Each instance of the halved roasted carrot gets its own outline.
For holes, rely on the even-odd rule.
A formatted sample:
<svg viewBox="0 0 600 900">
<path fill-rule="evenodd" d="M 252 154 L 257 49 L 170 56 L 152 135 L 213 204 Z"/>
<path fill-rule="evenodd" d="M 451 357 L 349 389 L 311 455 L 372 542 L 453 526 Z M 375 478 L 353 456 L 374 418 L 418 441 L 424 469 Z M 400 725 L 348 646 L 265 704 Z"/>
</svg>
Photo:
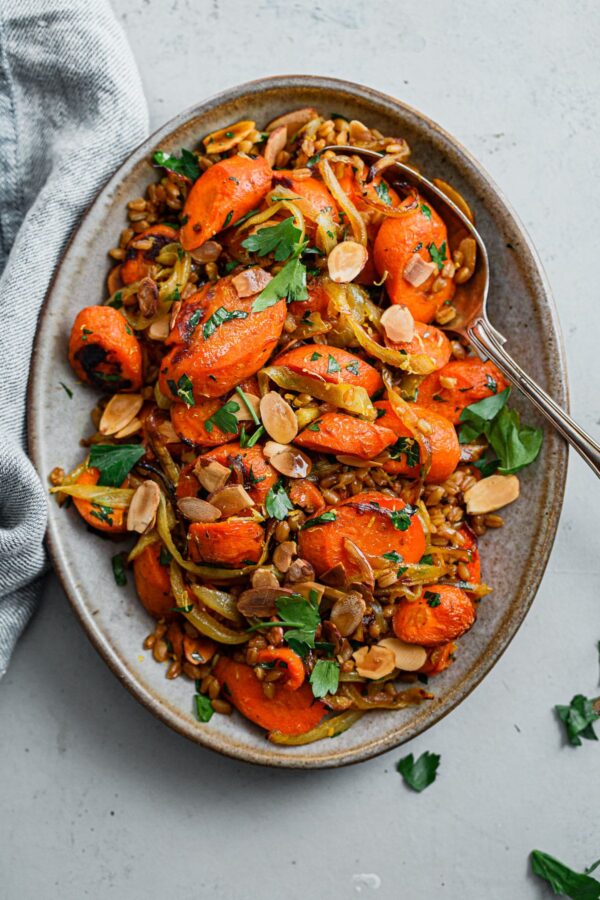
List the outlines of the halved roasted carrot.
<svg viewBox="0 0 600 900">
<path fill-rule="evenodd" d="M 451 347 L 450 342 L 444 333 L 433 325 L 415 321 L 415 333 L 413 338 L 410 342 L 394 343 L 385 336 L 385 344 L 392 349 L 404 352 L 408 355 L 417 355 L 424 354 L 430 357 L 435 365 L 435 369 L 440 369 L 449 362 L 451 355 Z"/>
<path fill-rule="evenodd" d="M 476 618 L 474 605 L 468 595 L 461 589 L 452 585 L 442 584 L 425 585 L 417 601 L 401 600 L 395 612 L 393 619 L 393 631 L 400 640 L 425 646 L 433 646 L 455 640 L 472 626 Z"/>
<path fill-rule="evenodd" d="M 186 200 L 183 211 L 183 224 L 180 232 L 182 246 L 187 250 L 196 249 L 220 231 L 236 223 L 239 219 L 258 206 L 271 186 L 272 170 L 263 157 L 250 158 L 237 155 L 222 160 L 209 168 L 194 184 Z"/>
<path fill-rule="evenodd" d="M 127 510 L 120 508 L 114 508 L 74 497 L 74 504 L 79 513 L 90 526 L 97 530 L 108 533 L 117 534 L 126 532 L 126 522 Z M 99 469 L 91 466 L 83 471 L 75 483 L 82 485 L 97 485 L 100 475 Z M 129 479 L 125 479 L 120 487 L 127 487 Z"/>
<path fill-rule="evenodd" d="M 374 261 L 380 277 L 388 272 L 385 284 L 388 295 L 392 302 L 407 305 L 415 319 L 424 322 L 430 322 L 441 305 L 452 298 L 455 284 L 451 278 L 446 279 L 446 286 L 434 293 L 430 288 L 439 275 L 444 261 L 451 259 L 446 226 L 433 208 L 420 197 L 416 205 L 400 217 L 386 218 L 379 229 L 373 248 Z M 405 274 L 407 266 L 417 253 L 425 262 L 435 266 L 429 278 L 421 285 L 415 286 L 406 279 Z"/>
<path fill-rule="evenodd" d="M 279 475 L 273 467 L 268 463 L 260 446 L 256 445 L 250 448 L 242 448 L 238 442 L 226 444 L 202 454 L 203 459 L 214 460 L 232 469 L 231 484 L 241 483 L 257 506 L 263 506 L 269 491 L 279 479 Z"/>
<path fill-rule="evenodd" d="M 381 376 L 375 368 L 354 354 L 344 349 L 322 344 L 310 343 L 285 352 L 271 363 L 276 366 L 286 366 L 294 372 L 314 376 L 331 383 L 347 383 L 363 387 L 370 396 L 383 387 Z"/>
<path fill-rule="evenodd" d="M 454 660 L 453 656 L 457 649 L 457 644 L 454 642 L 449 642 L 436 647 L 429 650 L 427 659 L 423 666 L 418 670 L 420 673 L 433 676 L 439 674 L 451 665 Z"/>
<path fill-rule="evenodd" d="M 179 234 L 177 229 L 163 224 L 157 224 L 134 236 L 129 243 L 125 255 L 125 259 L 121 267 L 120 276 L 123 284 L 127 285 L 142 279 L 147 276 L 151 268 L 155 263 L 155 259 L 165 245 L 178 241 Z M 134 249 L 131 243 L 151 238 L 152 247 L 145 250 Z"/>
<path fill-rule="evenodd" d="M 181 384 L 191 382 L 195 402 L 203 396 L 220 397 L 257 372 L 265 363 L 275 347 L 282 330 L 286 315 L 286 305 L 283 299 L 263 311 L 253 312 L 252 307 L 256 296 L 239 298 L 229 276 L 213 284 L 208 284 L 184 301 L 168 341 L 174 347 L 164 358 L 160 369 L 159 384 L 162 393 L 174 399 L 181 399 Z"/>
<path fill-rule="evenodd" d="M 140 602 L 149 613 L 156 618 L 167 618 L 174 615 L 173 610 L 176 604 L 171 592 L 169 566 L 161 564 L 160 557 L 162 544 L 157 541 L 144 549 L 133 561 L 133 570 L 136 589 Z"/>
<path fill-rule="evenodd" d="M 320 700 L 316 700 L 309 685 L 305 683 L 297 690 L 289 692 L 275 682 L 275 696 L 270 700 L 264 694 L 261 683 L 250 666 L 221 657 L 212 671 L 221 686 L 224 694 L 243 715 L 250 720 L 268 731 L 278 731 L 284 734 L 293 735 L 302 734 L 311 730 L 323 719 L 328 711 Z"/>
<path fill-rule="evenodd" d="M 314 513 L 325 508 L 326 504 L 322 494 L 316 484 L 308 479 L 292 479 L 289 488 L 289 496 L 292 503 L 310 513 Z"/>
<path fill-rule="evenodd" d="M 262 553 L 264 538 L 263 528 L 251 518 L 231 518 L 226 520 L 207 523 L 191 523 L 188 534 L 188 546 L 192 561 L 230 566 L 237 568 L 259 562 Z"/>
<path fill-rule="evenodd" d="M 302 685 L 305 679 L 305 671 L 303 662 L 300 656 L 288 648 L 274 647 L 264 649 L 259 651 L 257 660 L 259 664 L 264 663 L 273 663 L 276 670 L 284 670 L 285 676 L 281 683 L 284 688 L 289 691 L 295 691 Z"/>
<path fill-rule="evenodd" d="M 376 491 L 361 493 L 322 513 L 330 513 L 335 519 L 301 528 L 298 537 L 299 555 L 311 563 L 319 576 L 341 563 L 344 567 L 348 580 L 361 576 L 361 566 L 345 544 L 346 540 L 352 541 L 365 555 L 378 556 L 395 551 L 407 562 L 418 562 L 425 551 L 425 536 L 420 520 L 401 498 L 393 498 Z"/>
<path fill-rule="evenodd" d="M 338 212 L 333 198 L 323 181 L 313 177 L 302 179 L 295 178 L 293 170 L 278 170 L 273 173 L 272 185 L 275 190 L 278 185 L 290 189 L 307 203 L 311 210 L 313 216 L 322 213 L 326 213 L 337 223 L 339 219 Z M 312 227 L 310 221 L 306 222 L 308 229 Z"/>
<path fill-rule="evenodd" d="M 372 459 L 396 441 L 396 435 L 392 430 L 377 423 L 370 423 L 342 413 L 328 412 L 313 422 L 295 438 L 293 442 L 304 448 L 315 452 L 352 455 L 365 459 Z"/>
<path fill-rule="evenodd" d="M 115 308 L 108 306 L 90 306 L 81 310 L 76 317 L 72 327 L 69 343 L 69 361 L 77 377 L 86 383 L 111 391 L 135 391 L 142 385 L 142 354 L 140 345 L 124 317 Z"/>
<path fill-rule="evenodd" d="M 455 471 L 460 459 L 460 446 L 455 428 L 447 419 L 429 409 L 413 404 L 410 409 L 431 428 L 426 435 L 431 451 L 431 466 L 424 480 L 429 483 L 441 483 Z M 377 419 L 378 424 L 393 430 L 398 438 L 406 438 L 409 442 L 400 442 L 403 446 L 397 450 L 397 457 L 384 464 L 385 471 L 394 474 L 402 474 L 415 478 L 419 476 L 420 462 L 411 464 L 413 455 L 420 459 L 419 447 L 410 429 L 401 421 L 392 408 L 389 401 L 378 401 L 374 406 L 384 411 L 384 415 Z M 393 452 L 393 448 L 388 448 L 389 452 Z"/>
<path fill-rule="evenodd" d="M 417 399 L 419 406 L 433 410 L 455 424 L 459 422 L 461 413 L 465 407 L 504 390 L 509 385 L 502 374 L 492 362 L 473 357 L 450 362 L 441 369 L 427 376 L 419 386 Z"/>
<path fill-rule="evenodd" d="M 288 304 L 288 310 L 291 315 L 298 317 L 310 312 L 318 312 L 322 315 L 326 312 L 329 302 L 329 296 L 325 288 L 319 281 L 309 280 L 307 284 L 308 297 L 306 301 L 294 301 Z"/>
<path fill-rule="evenodd" d="M 199 397 L 195 406 L 190 407 L 181 402 L 173 404 L 170 411 L 171 421 L 177 434 L 184 442 L 201 446 L 213 446 L 220 445 L 236 436 L 239 432 L 239 424 L 234 432 L 223 432 L 211 421 L 212 431 L 207 431 L 206 422 L 223 406 L 223 402 L 218 398 L 209 398 Z"/>
</svg>

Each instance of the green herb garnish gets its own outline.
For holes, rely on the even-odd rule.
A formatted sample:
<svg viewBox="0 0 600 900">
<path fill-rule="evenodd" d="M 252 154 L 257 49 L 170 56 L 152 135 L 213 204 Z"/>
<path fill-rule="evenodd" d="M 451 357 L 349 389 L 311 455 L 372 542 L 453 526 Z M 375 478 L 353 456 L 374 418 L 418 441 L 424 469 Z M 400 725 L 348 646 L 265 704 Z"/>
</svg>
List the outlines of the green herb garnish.
<svg viewBox="0 0 600 900">
<path fill-rule="evenodd" d="M 432 217 L 431 210 L 426 204 L 421 204 L 420 209 L 422 214 L 430 221 Z"/>
<path fill-rule="evenodd" d="M 294 508 L 285 489 L 283 484 L 280 480 L 268 492 L 265 502 L 267 514 L 271 517 L 283 521 Z"/>
<path fill-rule="evenodd" d="M 313 694 L 316 698 L 321 698 L 329 694 L 335 694 L 339 685 L 340 668 L 337 662 L 330 660 L 319 659 L 312 672 L 309 680 L 312 688 Z"/>
<path fill-rule="evenodd" d="M 441 605 L 441 596 L 439 593 L 430 591 L 425 591 L 424 596 L 429 607 L 433 608 L 437 607 Z"/>
<path fill-rule="evenodd" d="M 69 398 L 70 399 L 72 399 L 73 395 L 73 391 L 65 384 L 63 382 L 59 382 L 60 385 L 64 390 Z"/>
<path fill-rule="evenodd" d="M 195 406 L 195 402 L 193 394 L 193 385 L 191 380 L 187 374 L 183 373 L 176 383 L 173 379 L 168 379 L 167 383 L 172 394 L 179 398 L 181 400 L 189 407 Z"/>
<path fill-rule="evenodd" d="M 431 259 L 436 265 L 439 271 L 441 271 L 447 258 L 446 253 L 446 243 L 444 240 L 438 249 L 434 243 L 429 244 L 427 248 L 430 254 Z"/>
<path fill-rule="evenodd" d="M 381 202 L 388 206 L 392 205 L 391 197 L 388 186 L 387 182 L 382 179 L 379 183 L 375 185 L 375 191 Z"/>
<path fill-rule="evenodd" d="M 345 369 L 355 376 L 359 376 L 360 373 L 359 368 L 359 360 L 354 360 L 345 366 Z M 386 413 L 383 409 L 381 412 Z"/>
<path fill-rule="evenodd" d="M 214 426 L 224 433 L 237 434 L 238 430 L 238 420 L 234 414 L 240 410 L 239 404 L 235 400 L 231 400 L 226 403 L 203 423 L 205 428 L 211 434 Z"/>
<path fill-rule="evenodd" d="M 579 694 L 573 697 L 569 705 L 557 705 L 555 709 L 557 714 L 564 725 L 569 743 L 573 746 L 582 746 L 581 738 L 592 740 L 598 740 L 592 724 L 599 719 L 600 715 L 595 711 L 594 702 L 583 695 Z"/>
<path fill-rule="evenodd" d="M 255 234 L 251 234 L 242 242 L 242 246 L 251 252 L 264 256 L 272 252 L 274 253 L 274 260 L 280 262 L 286 260 L 297 251 L 302 234 L 301 230 L 295 225 L 294 217 L 290 216 L 276 225 L 259 229 Z"/>
<path fill-rule="evenodd" d="M 408 530 L 411 524 L 411 516 L 415 514 L 416 508 L 408 504 L 403 509 L 392 511 L 390 515 L 393 525 L 397 530 L 404 531 Z"/>
<path fill-rule="evenodd" d="M 310 519 L 303 523 L 300 530 L 302 530 L 335 521 L 337 517 L 335 511 L 327 511 L 314 518 Z"/>
<path fill-rule="evenodd" d="M 247 312 L 240 310 L 228 310 L 223 307 L 219 307 L 207 320 L 203 326 L 203 336 L 206 341 L 220 326 L 229 321 L 237 319 L 244 319 L 248 316 Z"/>
<path fill-rule="evenodd" d="M 126 554 L 122 552 L 115 555 L 111 558 L 112 567 L 115 581 L 118 586 L 125 586 L 127 583 L 125 563 L 126 563 Z"/>
<path fill-rule="evenodd" d="M 341 367 L 335 358 L 330 354 L 328 354 L 327 371 L 328 374 L 335 374 L 341 371 Z"/>
<path fill-rule="evenodd" d="M 503 391 L 468 406 L 462 412 L 460 417 L 461 427 L 458 440 L 461 444 L 470 443 L 483 434 L 494 452 L 499 462 L 498 471 L 502 474 L 511 474 L 517 472 L 534 461 L 538 456 L 543 438 L 543 430 L 527 426 L 521 426 L 519 414 L 516 410 L 508 408 L 507 403 L 510 393 L 509 387 Z M 480 468 L 484 464 L 480 461 Z"/>
<path fill-rule="evenodd" d="M 594 870 L 595 866 L 590 867 L 585 873 L 577 873 L 553 857 L 539 850 L 533 850 L 530 856 L 533 873 L 546 881 L 552 888 L 555 894 L 563 895 L 574 900 L 598 900 L 600 896 L 600 882 L 590 876 L 589 872 Z"/>
<path fill-rule="evenodd" d="M 214 709 L 211 701 L 207 696 L 200 694 L 195 694 L 195 700 L 197 717 L 201 722 L 206 723 L 210 721 L 214 713 Z"/>
<path fill-rule="evenodd" d="M 406 463 L 410 468 L 418 465 L 420 458 L 420 450 L 418 442 L 414 438 L 406 437 L 401 437 L 388 449 L 391 459 L 398 459 L 401 455 L 405 455 L 406 459 Z"/>
<path fill-rule="evenodd" d="M 98 485 L 105 486 L 120 487 L 126 476 L 146 452 L 144 446 L 140 444 L 126 445 L 128 444 L 116 445 L 93 444 L 90 448 L 89 466 L 97 468 L 100 473 Z"/>
<path fill-rule="evenodd" d="M 296 301 L 303 301 L 308 299 L 308 294 L 306 280 L 306 268 L 298 257 L 293 257 L 266 286 L 253 303 L 252 312 L 260 312 L 274 305 L 280 300 L 284 298 L 289 302 Z"/>
<path fill-rule="evenodd" d="M 406 784 L 416 792 L 421 792 L 436 780 L 437 772 L 440 761 L 440 756 L 426 751 L 415 761 L 412 753 L 401 759 L 397 764 L 396 769 L 402 776 Z"/>
<path fill-rule="evenodd" d="M 152 157 L 154 163 L 176 173 L 195 181 L 200 177 L 200 169 L 195 154 L 186 149 L 182 149 L 180 158 L 168 154 L 161 150 L 156 150 Z"/>
</svg>

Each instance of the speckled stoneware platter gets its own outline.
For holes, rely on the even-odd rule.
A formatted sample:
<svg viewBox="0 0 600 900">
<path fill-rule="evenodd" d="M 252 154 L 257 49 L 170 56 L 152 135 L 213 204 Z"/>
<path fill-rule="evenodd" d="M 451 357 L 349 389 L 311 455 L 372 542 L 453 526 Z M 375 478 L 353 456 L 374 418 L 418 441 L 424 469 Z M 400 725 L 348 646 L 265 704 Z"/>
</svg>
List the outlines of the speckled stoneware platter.
<svg viewBox="0 0 600 900">
<path fill-rule="evenodd" d="M 56 464 L 70 471 L 81 459 L 80 437 L 90 432 L 89 414 L 97 394 L 78 384 L 70 401 L 59 382 L 76 387 L 67 360 L 67 338 L 73 318 L 81 307 L 104 300 L 109 250 L 126 223 L 126 200 L 142 195 L 148 182 L 157 176 L 147 160 L 157 147 L 170 151 L 196 146 L 206 133 L 239 119 L 254 119 L 260 126 L 289 109 L 312 105 L 325 112 L 335 110 L 379 128 L 383 133 L 405 137 L 413 149 L 413 161 L 430 177 L 442 177 L 460 190 L 474 209 L 478 227 L 488 247 L 491 266 L 490 319 L 508 339 L 509 350 L 562 406 L 567 406 L 566 374 L 558 322 L 548 285 L 526 233 L 484 170 L 456 140 L 413 108 L 369 88 L 328 78 L 282 75 L 229 89 L 173 119 L 133 152 L 97 197 L 72 239 L 49 292 L 39 324 L 30 382 L 29 439 L 32 458 L 44 481 Z M 411 739 L 441 719 L 462 701 L 491 669 L 516 632 L 532 602 L 546 566 L 559 518 L 566 472 L 567 447 L 554 432 L 545 427 L 545 443 L 538 463 L 521 473 L 522 499 L 506 511 L 506 528 L 486 536 L 482 545 L 483 576 L 494 592 L 481 603 L 477 625 L 462 639 L 456 664 L 430 683 L 436 698 L 416 709 L 369 714 L 342 736 L 302 747 L 282 748 L 269 744 L 263 731 L 235 713 L 230 717 L 215 715 L 207 725 L 197 722 L 193 710 L 193 687 L 187 680 L 166 681 L 165 672 L 141 646 L 153 623 L 135 599 L 131 576 L 127 588 L 116 588 L 111 568 L 114 544 L 90 535 L 78 516 L 51 503 L 48 542 L 54 564 L 75 611 L 91 641 L 125 687 L 154 714 L 179 733 L 222 754 L 265 765 L 303 768 L 337 766 L 366 759 Z M 543 424 L 524 400 L 514 397 L 530 423 Z"/>
</svg>

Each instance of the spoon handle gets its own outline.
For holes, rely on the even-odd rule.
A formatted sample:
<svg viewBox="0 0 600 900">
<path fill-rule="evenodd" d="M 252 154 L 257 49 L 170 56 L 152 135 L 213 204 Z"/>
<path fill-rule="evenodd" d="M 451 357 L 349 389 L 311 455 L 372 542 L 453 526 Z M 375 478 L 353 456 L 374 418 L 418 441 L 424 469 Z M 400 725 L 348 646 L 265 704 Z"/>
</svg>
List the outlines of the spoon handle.
<svg viewBox="0 0 600 900">
<path fill-rule="evenodd" d="M 571 445 L 596 473 L 600 477 L 600 445 L 584 432 L 582 428 L 525 372 L 520 367 L 508 353 L 498 339 L 492 326 L 484 318 L 477 318 L 467 330 L 467 336 L 475 350 L 482 355 L 491 359 L 505 376 L 519 388 L 554 426 L 567 442 Z"/>
</svg>

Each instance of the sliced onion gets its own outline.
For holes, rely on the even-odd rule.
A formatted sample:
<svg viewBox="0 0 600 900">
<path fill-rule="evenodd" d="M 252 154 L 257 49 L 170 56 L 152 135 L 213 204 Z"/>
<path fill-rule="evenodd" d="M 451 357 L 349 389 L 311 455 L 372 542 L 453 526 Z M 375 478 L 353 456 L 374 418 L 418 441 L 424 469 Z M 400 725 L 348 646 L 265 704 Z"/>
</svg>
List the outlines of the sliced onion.
<svg viewBox="0 0 600 900">
<path fill-rule="evenodd" d="M 344 213 L 352 230 L 355 240 L 364 246 L 367 246 L 367 232 L 365 224 L 361 216 L 354 205 L 341 186 L 335 175 L 328 159 L 321 159 L 318 165 L 322 178 L 337 204 Z"/>
<path fill-rule="evenodd" d="M 261 370 L 259 374 L 259 385 L 261 375 L 274 381 L 279 387 L 300 393 L 304 393 L 365 418 L 370 421 L 374 421 L 376 417 L 376 411 L 365 389 L 359 386 L 341 383 L 337 384 L 321 381 L 313 377 L 296 373 L 284 366 L 270 366 Z"/>
<path fill-rule="evenodd" d="M 432 699 L 433 695 L 421 688 L 410 688 L 397 694 L 394 698 L 380 699 L 371 699 L 361 694 L 353 684 L 348 683 L 343 686 L 342 691 L 344 695 L 352 699 L 354 707 L 359 710 L 382 709 L 398 709 L 420 705 L 424 700 Z"/>
<path fill-rule="evenodd" d="M 235 623 L 241 623 L 242 619 L 237 609 L 236 602 L 230 594 L 200 585 L 192 584 L 190 587 L 195 596 L 207 607 L 218 613 L 223 617 Z"/>
<path fill-rule="evenodd" d="M 332 738 L 348 730 L 364 714 L 360 710 L 349 710 L 338 715 L 323 721 L 314 728 L 304 734 L 294 735 L 285 734 L 278 731 L 273 731 L 268 734 L 268 740 L 275 744 L 287 746 L 300 746 L 326 738 Z"/>
<path fill-rule="evenodd" d="M 190 601 L 190 596 L 184 581 L 180 566 L 172 559 L 170 565 L 170 574 L 171 588 L 178 607 L 182 607 L 181 612 L 185 617 L 199 632 L 216 641 L 227 644 L 238 644 L 248 642 L 250 634 L 235 631 L 222 624 L 204 610 L 196 607 L 189 611 Z"/>
<path fill-rule="evenodd" d="M 82 485 L 78 484 L 68 485 L 62 484 L 62 485 L 51 488 L 49 493 L 63 493 L 95 504 L 107 506 L 114 508 L 125 509 L 129 507 L 134 490 L 126 488 L 117 488 L 93 485 Z"/>
<path fill-rule="evenodd" d="M 141 535 L 137 542 L 128 555 L 127 560 L 129 563 L 143 553 L 146 548 L 154 543 L 158 542 L 160 539 L 156 530 L 152 529 L 150 532 Z"/>
<path fill-rule="evenodd" d="M 393 410 L 398 417 L 409 430 L 420 446 L 420 456 L 421 466 L 420 481 L 424 480 L 431 467 L 431 445 L 428 437 L 418 429 L 418 417 L 410 405 L 398 393 L 394 387 L 389 370 L 383 368 L 382 377 L 387 391 L 387 395 Z"/>
</svg>

